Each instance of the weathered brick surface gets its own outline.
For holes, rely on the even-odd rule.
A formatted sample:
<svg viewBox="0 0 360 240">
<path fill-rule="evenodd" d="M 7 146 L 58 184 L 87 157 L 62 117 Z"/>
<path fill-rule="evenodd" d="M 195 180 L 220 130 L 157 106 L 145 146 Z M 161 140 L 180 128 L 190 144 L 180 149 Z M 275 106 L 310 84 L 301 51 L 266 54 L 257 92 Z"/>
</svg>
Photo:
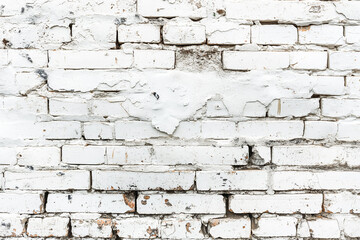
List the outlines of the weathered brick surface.
<svg viewBox="0 0 360 240">
<path fill-rule="evenodd" d="M 360 239 L 359 217 L 360 211 L 360 1 L 354 0 L 119 0 L 94 1 L 75 0 L 0 0 L 0 238 L 9 239 L 247 239 Z"/>
</svg>

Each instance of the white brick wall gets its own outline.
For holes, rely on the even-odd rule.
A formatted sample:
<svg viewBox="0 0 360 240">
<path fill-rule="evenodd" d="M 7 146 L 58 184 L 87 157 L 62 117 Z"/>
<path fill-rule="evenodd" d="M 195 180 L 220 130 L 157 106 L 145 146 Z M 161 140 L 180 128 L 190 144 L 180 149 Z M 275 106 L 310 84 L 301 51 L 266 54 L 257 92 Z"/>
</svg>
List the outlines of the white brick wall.
<svg viewBox="0 0 360 240">
<path fill-rule="evenodd" d="M 242 0 L 159 0 L 54 1 L 2 0 L 0 4 L 0 238 L 27 239 L 239 239 L 360 239 L 359 221 L 360 205 L 360 134 L 360 1 Z"/>
</svg>

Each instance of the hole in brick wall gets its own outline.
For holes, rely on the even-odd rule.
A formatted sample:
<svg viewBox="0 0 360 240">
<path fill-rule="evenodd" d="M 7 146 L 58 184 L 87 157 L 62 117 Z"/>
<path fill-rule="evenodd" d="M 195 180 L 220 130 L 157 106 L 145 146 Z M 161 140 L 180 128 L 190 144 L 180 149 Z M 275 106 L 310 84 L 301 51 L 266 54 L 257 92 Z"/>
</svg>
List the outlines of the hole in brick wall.
<svg viewBox="0 0 360 240">
<path fill-rule="evenodd" d="M 73 28 L 74 23 L 70 23 L 69 25 L 70 33 L 71 38 L 73 35 L 73 31 L 72 26 Z"/>
</svg>

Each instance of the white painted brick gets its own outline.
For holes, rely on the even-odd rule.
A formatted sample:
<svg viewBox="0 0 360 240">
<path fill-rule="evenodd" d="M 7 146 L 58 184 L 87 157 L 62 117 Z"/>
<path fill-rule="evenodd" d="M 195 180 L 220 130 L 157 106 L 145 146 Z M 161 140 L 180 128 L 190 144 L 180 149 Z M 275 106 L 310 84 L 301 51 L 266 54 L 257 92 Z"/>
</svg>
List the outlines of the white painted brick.
<svg viewBox="0 0 360 240">
<path fill-rule="evenodd" d="M 250 25 L 240 25 L 234 22 L 221 22 L 219 21 L 215 22 L 213 21 L 206 24 L 207 44 L 214 45 L 212 44 L 225 45 L 232 45 L 250 43 Z"/>
<path fill-rule="evenodd" d="M 360 218 L 357 216 L 349 216 L 345 218 L 344 223 L 344 232 L 345 236 L 350 237 L 354 237 L 352 238 L 359 237 L 360 235 L 360 234 L 358 230 L 359 229 L 358 227 L 360 224 Z"/>
<path fill-rule="evenodd" d="M 43 167 L 56 166 L 60 164 L 60 149 L 56 147 L 28 147 L 20 149 L 19 149 L 17 153 L 17 159 L 18 165 L 29 166 L 39 166 Z"/>
<path fill-rule="evenodd" d="M 25 231 L 24 227 L 25 217 L 19 216 L 20 215 L 8 214 L 0 214 L 0 236 L 3 237 L 10 237 L 21 236 L 21 234 Z"/>
<path fill-rule="evenodd" d="M 345 26 L 345 30 L 346 42 L 351 44 L 358 43 L 360 42 L 360 26 Z"/>
<path fill-rule="evenodd" d="M 356 156 L 360 150 L 359 148 L 353 148 L 337 146 L 330 147 L 316 146 L 274 146 L 272 152 L 272 162 L 277 165 L 290 165 L 311 166 L 315 166 L 319 165 L 321 166 L 336 165 L 340 164 L 354 166 L 354 165 L 359 157 Z"/>
<path fill-rule="evenodd" d="M 252 150 L 253 155 L 252 156 L 251 162 L 256 165 L 265 165 L 271 162 L 271 148 L 266 146 L 254 146 Z"/>
<path fill-rule="evenodd" d="M 44 78 L 40 76 L 40 74 L 44 76 L 45 75 L 42 74 L 46 72 L 43 70 L 36 70 L 33 72 L 20 72 L 15 75 L 14 89 L 13 89 L 16 94 L 20 93 L 21 94 L 25 94 L 29 93 L 32 89 L 35 89 L 45 83 L 45 79 Z"/>
<path fill-rule="evenodd" d="M 295 217 L 289 216 L 266 216 L 264 217 L 260 217 L 257 221 L 257 227 L 252 230 L 253 235 L 260 237 L 291 237 L 296 236 L 296 228 L 297 220 Z"/>
<path fill-rule="evenodd" d="M 175 53 L 174 51 L 166 50 L 134 50 L 134 62 L 136 67 L 141 68 L 148 68 L 167 69 L 173 69 L 175 66 Z"/>
<path fill-rule="evenodd" d="M 66 51 L 49 51 L 49 67 L 54 68 L 79 69 L 84 68 L 95 69 L 118 68 L 128 68 L 132 66 L 133 60 L 133 55 L 125 53 L 121 50 L 103 51 L 73 51 L 70 50 Z"/>
<path fill-rule="evenodd" d="M 195 172 L 187 172 L 183 171 L 179 172 L 176 171 L 172 172 L 147 172 L 113 171 L 92 171 L 92 188 L 99 190 L 122 190 L 126 191 L 131 190 L 155 190 L 159 189 L 164 190 L 188 190 L 192 189 L 195 182 Z"/>
<path fill-rule="evenodd" d="M 201 25 L 194 24 L 184 25 L 168 24 L 163 27 L 163 40 L 165 44 L 185 45 L 194 44 L 201 44 L 205 42 L 206 40 L 205 26 Z"/>
<path fill-rule="evenodd" d="M 69 229 L 68 226 L 70 218 L 60 217 L 46 217 L 44 218 L 31 218 L 28 220 L 27 233 L 30 237 L 66 237 L 68 234 Z"/>
<path fill-rule="evenodd" d="M 100 218 L 98 219 L 92 219 L 88 220 L 78 219 L 72 219 L 71 222 L 72 229 L 71 229 L 73 237 L 82 237 L 107 238 L 111 238 L 112 236 L 112 220 L 107 218 Z"/>
<path fill-rule="evenodd" d="M 201 1 L 181 1 L 171 2 L 159 0 L 155 0 L 150 2 L 146 0 L 140 0 L 137 2 L 138 12 L 139 14 L 145 17 L 187 17 L 196 19 L 205 17 L 207 16 L 206 9 L 206 5 L 205 1 L 199 0 Z"/>
<path fill-rule="evenodd" d="M 328 53 L 326 52 L 291 52 L 290 55 L 290 66 L 294 69 L 316 70 L 324 70 L 327 68 L 328 58 Z"/>
<path fill-rule="evenodd" d="M 360 173 L 353 171 L 328 171 L 324 172 L 296 171 L 275 171 L 273 174 L 273 190 L 298 190 L 302 189 L 323 190 L 328 189 L 328 190 L 351 189 L 359 189 L 360 187 L 359 181 L 360 177 Z"/>
<path fill-rule="evenodd" d="M 123 194 L 88 193 L 49 193 L 46 209 L 47 212 L 56 213 L 68 212 L 73 213 L 79 212 L 94 213 L 120 213 L 135 212 L 135 203 L 134 196 L 130 194 L 129 195 Z"/>
<path fill-rule="evenodd" d="M 222 172 L 204 171 L 200 171 L 196 172 L 196 185 L 198 190 L 210 191 L 229 190 L 268 190 L 268 174 L 266 171 L 258 170 L 241 170 L 243 171 Z"/>
<path fill-rule="evenodd" d="M 229 114 L 227 109 L 222 100 L 211 100 L 207 102 L 206 107 L 206 115 L 209 117 L 229 117 Z"/>
<path fill-rule="evenodd" d="M 43 194 L 35 193 L 25 193 L 23 192 L 21 193 L 3 192 L 1 193 L 0 194 L 0 212 L 3 213 L 32 213 L 30 214 L 40 213 L 44 211 L 43 201 L 44 197 Z"/>
<path fill-rule="evenodd" d="M 47 139 L 77 139 L 81 137 L 81 124 L 80 122 L 70 121 L 54 121 L 50 122 L 43 122 L 39 123 L 39 127 L 41 128 L 43 136 Z"/>
<path fill-rule="evenodd" d="M 105 163 L 106 153 L 106 148 L 101 146 L 80 146 L 66 145 L 62 147 L 62 162 L 69 164 L 101 164 Z"/>
<path fill-rule="evenodd" d="M 344 79 L 343 77 L 323 76 L 319 76 L 317 77 L 316 78 L 316 83 L 314 87 L 313 86 L 313 90 L 315 94 L 326 95 L 339 95 L 343 94 L 345 90 L 344 83 Z"/>
<path fill-rule="evenodd" d="M 156 218 L 146 217 L 142 217 L 140 218 L 128 218 L 116 219 L 115 222 L 115 227 L 117 231 L 117 236 L 123 238 L 148 238 L 146 239 L 160 237 L 160 220 L 154 219 Z"/>
<path fill-rule="evenodd" d="M 300 237 L 308 238 L 312 236 L 310 234 L 310 230 L 308 224 L 308 223 L 305 219 L 301 219 L 299 222 L 297 230 L 297 236 Z"/>
<path fill-rule="evenodd" d="M 24 50 L 8 50 L 8 59 L 13 67 L 25 67 L 40 68 L 47 67 L 48 60 L 47 57 L 47 52 L 33 49 Z"/>
<path fill-rule="evenodd" d="M 203 121 L 202 124 L 202 135 L 201 133 L 202 138 L 213 138 L 217 139 L 228 138 L 234 138 L 236 135 L 236 126 L 235 122 L 225 121 Z"/>
<path fill-rule="evenodd" d="M 238 125 L 239 137 L 251 140 L 262 140 L 260 139 L 269 140 L 288 140 L 297 138 L 301 138 L 303 134 L 303 129 L 304 125 L 302 121 L 249 121 L 247 122 L 239 122 Z"/>
<path fill-rule="evenodd" d="M 243 114 L 246 117 L 265 117 L 266 115 L 266 110 L 267 112 L 265 105 L 259 102 L 247 102 L 244 107 Z"/>
<path fill-rule="evenodd" d="M 331 52 L 329 55 L 329 68 L 333 70 L 360 70 L 360 52 Z"/>
<path fill-rule="evenodd" d="M 8 111 L 19 112 L 37 114 L 47 114 L 47 99 L 44 97 L 28 96 L 30 97 L 6 97 L 0 98 L 0 111 L 6 110 Z"/>
<path fill-rule="evenodd" d="M 251 222 L 250 218 L 240 218 L 236 219 L 226 218 L 222 218 L 218 219 L 211 219 L 209 223 L 210 228 L 209 229 L 209 234 L 214 238 L 250 238 L 251 234 Z"/>
<path fill-rule="evenodd" d="M 343 15 L 347 18 L 353 20 L 360 20 L 360 18 L 358 14 L 360 10 L 360 2 L 356 1 L 345 1 L 347 2 L 343 2 L 335 3 L 336 9 L 337 12 Z"/>
<path fill-rule="evenodd" d="M 121 43 L 129 42 L 136 43 L 159 43 L 160 41 L 160 26 L 149 24 L 134 24 L 132 25 L 119 25 L 118 28 L 118 41 Z"/>
<path fill-rule="evenodd" d="M 0 165 L 13 165 L 17 163 L 17 157 L 16 159 L 17 152 L 15 148 L 5 147 L 1 147 L 0 150 Z"/>
<path fill-rule="evenodd" d="M 268 116 L 271 117 L 287 117 L 285 116 L 301 117 L 317 113 L 319 109 L 319 99 L 280 99 L 272 102 L 268 109 Z"/>
<path fill-rule="evenodd" d="M 350 97 L 355 98 L 359 97 L 360 95 L 360 80 L 359 76 L 355 76 L 353 77 L 346 77 L 346 81 L 345 79 L 346 85 L 346 91 L 349 95 Z"/>
<path fill-rule="evenodd" d="M 260 1 L 245 0 L 243 1 L 225 0 L 226 12 L 226 17 L 232 19 L 236 19 L 256 21 L 277 21 L 281 23 L 293 23 L 301 25 L 306 25 L 309 23 L 320 23 L 338 19 L 335 9 L 335 6 L 331 3 L 320 3 L 316 1 L 307 2 L 281 1 L 268 1 L 264 0 Z"/>
<path fill-rule="evenodd" d="M 359 117 L 360 115 L 360 100 L 356 99 L 322 99 L 322 115 L 330 117 L 339 117 L 354 116 Z"/>
<path fill-rule="evenodd" d="M 333 213 L 360 213 L 360 196 L 357 196 L 359 195 L 348 192 L 344 192 L 340 193 L 325 193 L 324 196 L 324 207 L 326 212 Z"/>
<path fill-rule="evenodd" d="M 234 195 L 230 197 L 229 204 L 229 208 L 232 212 L 237 213 L 278 213 L 282 214 L 286 213 L 291 214 L 297 212 L 305 214 L 314 214 L 321 213 L 322 209 L 322 204 L 323 198 L 322 194 L 276 194 L 274 195 Z"/>
<path fill-rule="evenodd" d="M 297 28 L 292 25 L 256 25 L 251 27 L 251 33 L 252 43 L 267 45 L 266 44 L 272 45 L 291 44 L 295 44 L 296 41 L 297 43 Z"/>
<path fill-rule="evenodd" d="M 193 139 L 200 138 L 201 132 L 202 123 L 201 122 L 193 121 L 182 121 L 184 122 L 180 122 L 179 125 L 173 134 L 174 138 L 175 137 L 186 139 Z"/>
<path fill-rule="evenodd" d="M 114 128 L 113 124 L 106 123 L 100 122 L 87 122 L 89 123 L 84 123 L 84 135 L 85 139 L 98 139 L 102 140 L 113 139 L 113 128 Z"/>
<path fill-rule="evenodd" d="M 117 121 L 119 122 L 115 122 L 115 129 L 116 139 L 143 139 L 161 137 L 166 136 L 165 134 L 158 131 L 154 128 L 150 122 L 134 121 Z"/>
<path fill-rule="evenodd" d="M 108 147 L 107 148 L 107 163 L 109 164 L 122 165 L 130 164 L 128 165 L 147 164 L 151 164 L 152 160 L 151 156 L 153 151 L 152 147 L 146 146 L 134 146 L 130 147 L 124 146 L 110 146 Z"/>
<path fill-rule="evenodd" d="M 299 43 L 302 44 L 306 44 L 327 45 L 333 46 L 344 45 L 343 27 L 341 26 L 329 25 L 310 25 L 312 26 L 303 27 L 299 27 Z"/>
<path fill-rule="evenodd" d="M 246 165 L 248 161 L 249 155 L 249 151 L 247 146 L 241 147 L 242 146 L 234 147 L 224 147 L 202 146 L 153 146 L 154 155 L 153 164 L 176 165 L 182 164 L 186 165 L 190 164 L 197 165 L 197 164 L 202 165 L 221 164 L 230 165 Z"/>
<path fill-rule="evenodd" d="M 204 238 L 204 236 L 202 232 L 202 224 L 201 220 L 193 219 L 165 219 L 161 221 L 161 228 L 160 226 L 161 232 L 160 231 L 162 239 L 163 238 L 176 239 L 200 239 Z"/>
<path fill-rule="evenodd" d="M 97 100 L 93 100 L 92 102 L 91 109 L 92 115 L 99 116 L 108 116 L 120 118 L 128 117 L 128 113 L 127 113 L 122 105 L 123 101 L 122 101 L 118 99 L 99 99 Z"/>
<path fill-rule="evenodd" d="M 150 194 L 148 195 L 140 194 L 137 199 L 137 210 L 139 214 L 166 214 L 177 213 L 200 214 L 225 214 L 225 204 L 224 199 L 222 195 L 202 194 Z"/>
<path fill-rule="evenodd" d="M 338 131 L 336 139 L 338 140 L 345 141 L 358 141 L 359 139 L 359 134 L 358 134 L 360 130 L 360 121 L 340 121 L 338 125 Z"/>
<path fill-rule="evenodd" d="M 305 121 L 305 123 L 304 138 L 311 139 L 330 139 L 335 137 L 337 133 L 337 124 L 336 122 L 324 121 Z"/>
<path fill-rule="evenodd" d="M 290 63 L 289 60 L 289 52 L 251 52 L 229 51 L 223 51 L 223 68 L 230 70 L 255 70 L 278 69 L 283 69 L 288 68 Z"/>
<path fill-rule="evenodd" d="M 81 189 L 89 189 L 90 185 L 90 175 L 88 171 L 78 170 L 72 170 L 58 171 L 52 170 L 54 171 L 42 171 L 20 172 L 12 172 L 6 171 L 4 175 L 5 179 L 5 189 L 12 189 L 35 190 L 58 190 Z"/>
<path fill-rule="evenodd" d="M 88 109 L 86 100 L 81 99 L 77 99 L 71 98 L 73 99 L 65 98 L 51 98 L 53 99 L 49 99 L 49 110 L 51 115 L 85 115 L 85 117 L 88 113 Z"/>
<path fill-rule="evenodd" d="M 308 220 L 309 229 L 313 238 L 322 238 L 327 239 L 336 238 L 340 238 L 340 231 L 337 220 L 335 219 L 317 219 L 315 220 Z"/>
</svg>

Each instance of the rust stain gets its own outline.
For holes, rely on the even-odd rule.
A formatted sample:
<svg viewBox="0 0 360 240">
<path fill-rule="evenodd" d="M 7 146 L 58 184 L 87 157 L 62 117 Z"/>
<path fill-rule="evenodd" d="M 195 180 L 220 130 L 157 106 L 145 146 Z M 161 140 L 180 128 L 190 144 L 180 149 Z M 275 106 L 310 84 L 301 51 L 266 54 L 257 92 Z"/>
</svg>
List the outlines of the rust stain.
<svg viewBox="0 0 360 240">
<path fill-rule="evenodd" d="M 214 227 L 218 225 L 219 225 L 220 221 L 217 219 L 213 219 L 210 223 L 211 226 Z"/>
<path fill-rule="evenodd" d="M 135 207 L 135 202 L 130 199 L 125 195 L 127 194 L 123 194 L 124 201 L 126 205 L 127 205 L 132 209 L 136 208 Z"/>
<path fill-rule="evenodd" d="M 128 160 L 128 154 L 129 153 L 125 152 L 125 160 L 126 164 Z"/>
<path fill-rule="evenodd" d="M 111 225 L 111 219 L 98 219 L 97 222 L 98 227 L 101 227 Z"/>
<path fill-rule="evenodd" d="M 147 232 L 150 236 L 151 237 L 157 237 L 158 231 L 157 229 L 151 229 L 150 225 L 147 230 Z"/>
<path fill-rule="evenodd" d="M 168 206 L 172 206 L 172 205 L 167 198 L 166 200 L 165 198 L 165 204 Z"/>
<path fill-rule="evenodd" d="M 187 223 L 186 224 L 186 230 L 187 232 L 191 233 L 190 229 L 191 225 L 189 222 Z"/>
<path fill-rule="evenodd" d="M 310 26 L 305 26 L 307 27 L 299 27 L 299 30 L 303 32 L 308 31 L 310 30 Z"/>
<path fill-rule="evenodd" d="M 145 197 L 143 198 L 147 200 L 151 198 L 150 197 L 149 195 L 145 195 L 147 196 L 143 196 Z"/>
</svg>

